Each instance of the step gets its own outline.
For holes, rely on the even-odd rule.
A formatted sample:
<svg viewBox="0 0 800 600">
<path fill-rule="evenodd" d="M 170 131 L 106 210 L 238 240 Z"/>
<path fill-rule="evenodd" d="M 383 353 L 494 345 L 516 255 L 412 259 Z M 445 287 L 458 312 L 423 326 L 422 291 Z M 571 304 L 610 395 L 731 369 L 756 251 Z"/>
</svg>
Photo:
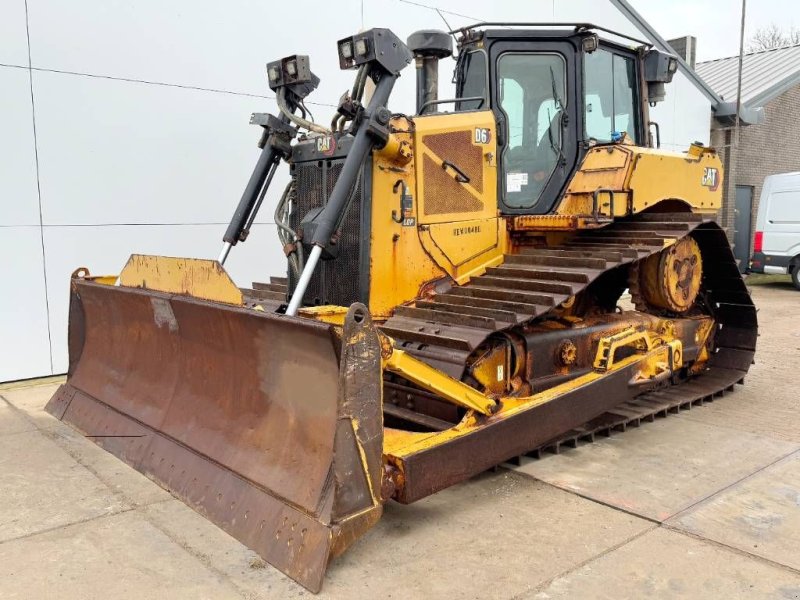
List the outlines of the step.
<svg viewBox="0 0 800 600">
<path fill-rule="evenodd" d="M 553 296 L 548 294 L 544 294 L 504 287 L 487 287 L 471 284 L 466 286 L 452 288 L 449 293 L 457 295 L 474 297 L 536 305 L 553 306 L 555 303 Z"/>
<path fill-rule="evenodd" d="M 609 251 L 619 254 L 623 260 L 636 260 L 641 256 L 641 252 L 625 244 L 581 244 L 573 246 L 568 242 L 563 248 L 570 249 L 580 248 L 583 252 L 597 251 L 601 252 L 600 257 L 607 258 L 605 253 Z"/>
<path fill-rule="evenodd" d="M 565 295 L 573 295 L 574 291 L 573 284 L 534 279 L 497 276 L 487 274 L 473 280 L 474 283 L 484 287 L 512 288 L 529 291 L 551 293 Z"/>
<path fill-rule="evenodd" d="M 511 265 L 503 264 L 496 267 L 492 267 L 487 269 L 486 273 L 491 275 L 520 277 L 525 278 L 529 277 L 533 279 L 557 281 L 585 284 L 589 283 L 591 279 L 590 274 L 586 269 L 572 269 L 568 268 L 552 269 L 546 269 L 532 265 Z"/>
<path fill-rule="evenodd" d="M 272 282 L 268 283 L 258 282 L 253 281 L 252 284 L 252 289 L 257 290 L 264 290 L 281 292 L 285 294 L 288 289 L 286 285 Z"/>
<path fill-rule="evenodd" d="M 505 264 L 519 264 L 560 267 L 587 268 L 605 270 L 607 261 L 601 258 L 587 258 L 569 257 L 538 255 L 505 255 Z"/>
<path fill-rule="evenodd" d="M 667 231 L 688 231 L 690 228 L 689 224 L 685 222 L 680 222 L 660 220 L 648 220 L 646 221 L 635 221 L 620 223 L 619 227 L 629 230 L 644 230 Z"/>
<path fill-rule="evenodd" d="M 431 300 L 419 300 L 415 302 L 415 307 L 428 309 L 440 312 L 456 312 L 462 314 L 472 315 L 486 317 L 498 321 L 506 323 L 517 323 L 520 319 L 517 313 L 503 310 L 495 310 L 472 306 L 454 304 L 450 304 L 437 301 L 435 298 Z"/>
<path fill-rule="evenodd" d="M 497 329 L 495 320 L 484 316 L 480 316 L 448 311 L 439 311 L 426 308 L 406 306 L 398 306 L 394 312 L 395 315 L 423 320 L 436 323 L 443 323 L 453 325 L 476 327 L 492 330 Z"/>
<path fill-rule="evenodd" d="M 435 295 L 435 300 L 450 304 L 474 306 L 478 307 L 512 312 L 520 314 L 525 319 L 542 314 L 550 310 L 551 306 L 525 304 L 525 303 L 504 301 L 491 299 L 467 296 L 463 296 L 449 293 Z"/>
<path fill-rule="evenodd" d="M 598 246 L 597 249 L 592 249 L 558 248 L 538 248 L 524 247 L 520 249 L 520 254 L 528 255 L 551 256 L 558 256 L 582 258 L 601 258 L 609 262 L 622 262 L 623 258 L 622 252 Z"/>
<path fill-rule="evenodd" d="M 243 295 L 257 299 L 265 299 L 282 301 L 282 302 L 286 301 L 286 293 L 272 290 L 260 289 L 255 289 L 241 288 Z"/>
<path fill-rule="evenodd" d="M 619 236 L 615 237 L 609 237 L 591 236 L 593 237 L 577 238 L 571 242 L 574 244 L 588 244 L 621 242 L 629 246 L 644 246 L 658 248 L 664 247 L 665 238 L 655 237 L 634 237 L 624 238 Z"/>
</svg>

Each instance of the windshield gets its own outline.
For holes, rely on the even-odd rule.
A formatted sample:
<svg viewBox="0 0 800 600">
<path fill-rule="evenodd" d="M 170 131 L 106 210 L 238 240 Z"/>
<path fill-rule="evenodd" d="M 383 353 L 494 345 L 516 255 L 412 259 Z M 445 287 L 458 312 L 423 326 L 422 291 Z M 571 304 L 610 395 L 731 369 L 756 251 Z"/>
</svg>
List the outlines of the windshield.
<svg viewBox="0 0 800 600">
<path fill-rule="evenodd" d="M 498 74 L 500 106 L 506 117 L 507 141 L 503 156 L 504 204 L 514 208 L 533 208 L 538 202 L 562 155 L 562 117 L 566 101 L 565 75 L 566 67 L 564 59 L 558 54 L 509 53 L 501 55 L 498 61 Z"/>
</svg>

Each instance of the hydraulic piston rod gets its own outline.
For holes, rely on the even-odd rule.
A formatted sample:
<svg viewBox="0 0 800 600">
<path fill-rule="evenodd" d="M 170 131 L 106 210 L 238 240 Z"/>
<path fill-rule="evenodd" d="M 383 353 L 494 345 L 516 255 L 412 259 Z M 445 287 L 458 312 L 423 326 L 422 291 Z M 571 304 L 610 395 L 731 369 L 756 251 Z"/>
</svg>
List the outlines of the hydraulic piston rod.
<svg viewBox="0 0 800 600">
<path fill-rule="evenodd" d="M 266 142 L 226 231 L 223 238 L 223 247 L 219 257 L 219 262 L 223 265 L 232 246 L 245 239 L 248 224 L 252 223 L 260 204 L 259 199 L 263 198 L 273 174 L 283 154 L 275 145 L 273 135 L 268 135 Z M 283 124 L 288 125 L 289 119 L 282 113 L 278 120 Z"/>
<path fill-rule="evenodd" d="M 341 221 L 351 195 L 352 188 L 367 156 L 380 141 L 372 126 L 387 126 L 391 114 L 385 108 L 398 74 L 384 72 L 366 109 L 357 131 L 352 145 L 325 207 L 314 220 L 312 248 L 286 311 L 287 315 L 295 315 L 302 304 L 304 295 L 323 250 L 329 243 L 334 232 Z"/>
</svg>

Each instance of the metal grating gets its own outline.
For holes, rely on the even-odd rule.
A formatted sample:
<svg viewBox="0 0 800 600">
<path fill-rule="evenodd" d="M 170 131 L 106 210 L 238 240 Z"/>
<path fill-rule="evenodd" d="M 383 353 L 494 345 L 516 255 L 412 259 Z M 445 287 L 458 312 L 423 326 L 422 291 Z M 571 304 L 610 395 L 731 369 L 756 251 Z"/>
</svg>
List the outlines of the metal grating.
<svg viewBox="0 0 800 600">
<path fill-rule="evenodd" d="M 470 185 L 480 193 L 483 193 L 483 151 L 481 147 L 472 144 L 472 130 L 463 130 L 427 135 L 422 138 L 422 142 L 441 159 L 451 161 L 464 171 L 470 178 Z"/>
<path fill-rule="evenodd" d="M 361 294 L 358 284 L 360 277 L 361 216 L 363 193 L 363 181 L 360 181 L 340 229 L 339 254 L 335 260 L 324 260 L 320 262 L 305 294 L 304 303 L 308 305 L 317 305 L 330 304 L 348 306 L 354 302 L 367 300 Z M 296 230 L 309 210 L 323 206 L 330 194 L 343 166 L 344 159 L 338 160 L 314 161 L 294 164 L 293 177 L 295 181 L 297 204 L 290 217 L 290 225 Z M 297 283 L 290 273 L 289 289 L 293 290 Z"/>
<path fill-rule="evenodd" d="M 424 209 L 425 215 L 477 212 L 483 210 L 483 204 L 480 199 L 473 195 L 465 186 L 458 182 L 428 155 L 425 153 L 423 163 L 423 179 Z"/>
</svg>

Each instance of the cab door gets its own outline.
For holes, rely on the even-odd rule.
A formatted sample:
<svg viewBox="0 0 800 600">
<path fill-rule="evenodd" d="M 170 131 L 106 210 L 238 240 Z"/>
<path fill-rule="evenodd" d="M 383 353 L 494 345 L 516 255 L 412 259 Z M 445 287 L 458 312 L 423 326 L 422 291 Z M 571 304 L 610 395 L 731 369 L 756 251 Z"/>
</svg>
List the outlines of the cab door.
<svg viewBox="0 0 800 600">
<path fill-rule="evenodd" d="M 498 150 L 500 169 L 498 184 L 499 208 L 505 214 L 546 214 L 552 211 L 577 166 L 579 133 L 577 59 L 577 49 L 574 41 L 570 38 L 550 41 L 513 41 L 497 40 L 489 48 L 492 102 L 497 118 L 500 137 Z"/>
</svg>

